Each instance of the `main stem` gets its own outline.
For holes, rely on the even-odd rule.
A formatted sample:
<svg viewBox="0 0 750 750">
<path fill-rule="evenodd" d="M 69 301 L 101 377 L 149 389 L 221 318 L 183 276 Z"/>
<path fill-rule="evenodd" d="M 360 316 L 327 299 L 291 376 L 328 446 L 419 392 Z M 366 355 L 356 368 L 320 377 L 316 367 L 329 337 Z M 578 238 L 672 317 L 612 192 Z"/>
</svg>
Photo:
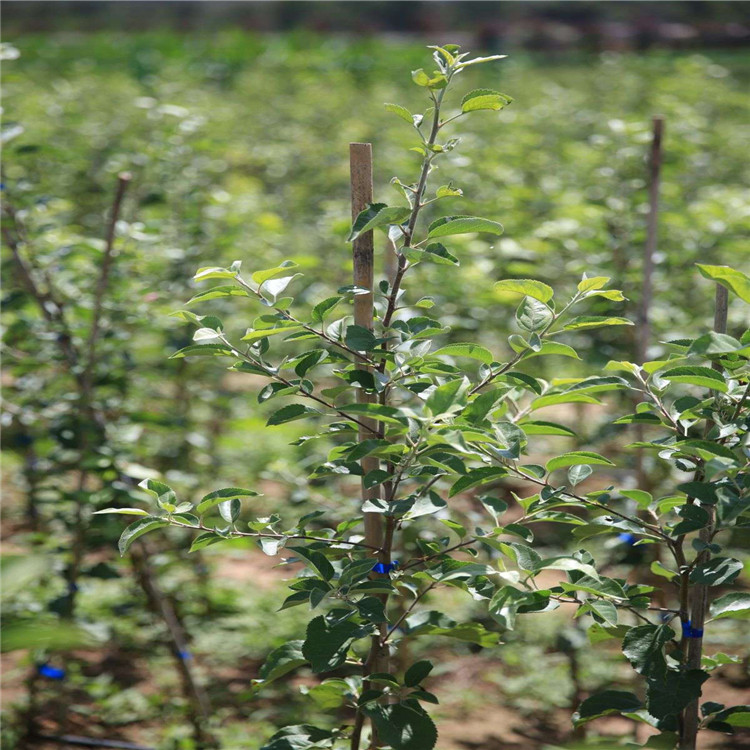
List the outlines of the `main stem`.
<svg viewBox="0 0 750 750">
<path fill-rule="evenodd" d="M 683 644 L 686 650 L 684 665 L 686 670 L 700 669 L 702 658 L 703 634 L 708 606 L 708 586 L 704 584 L 696 584 L 692 590 L 692 605 L 690 609 L 690 627 L 691 637 L 683 640 Z M 685 709 L 682 717 L 680 737 L 680 750 L 695 750 L 700 721 L 699 714 L 699 699 L 695 699 Z M 715 298 L 714 332 L 725 333 L 727 329 L 728 305 L 728 290 L 724 287 L 717 284 Z M 705 545 L 709 544 L 713 536 L 715 525 L 714 510 L 713 506 L 703 506 L 710 516 L 709 524 L 699 531 L 699 538 Z M 710 560 L 710 552 L 705 548 L 698 554 L 695 564 L 701 564 Z M 710 421 L 705 428 L 708 432 L 712 425 Z M 694 633 L 701 633 L 697 637 Z"/>
<path fill-rule="evenodd" d="M 362 233 L 353 244 L 354 284 L 370 290 L 369 294 L 355 295 L 354 318 L 356 324 L 372 330 L 374 316 L 373 293 L 373 232 Z M 371 144 L 351 143 L 350 148 L 352 203 L 352 221 L 372 202 L 372 159 Z M 440 113 L 445 87 L 433 97 L 434 109 L 430 133 L 425 143 L 427 147 L 414 196 L 411 213 L 404 232 L 404 247 L 411 247 L 417 223 L 434 154 L 431 150 L 440 129 Z M 394 516 L 379 514 L 364 513 L 365 541 L 379 548 L 379 562 L 387 567 L 391 564 L 391 552 L 396 525 Z M 389 283 L 389 291 L 382 323 L 386 336 L 396 310 L 401 284 L 408 265 L 406 257 L 403 253 L 397 253 L 395 269 L 386 262 L 386 272 Z M 367 676 L 373 672 L 388 672 L 387 644 L 388 630 L 384 622 L 378 635 L 373 636 L 369 653 L 364 666 L 363 692 L 369 688 Z M 350 744 L 351 750 L 359 750 L 364 719 L 362 711 L 358 709 Z M 365 428 L 359 427 L 359 442 L 383 434 L 376 422 L 370 425 L 369 420 Z M 383 484 L 386 503 L 391 503 L 398 488 L 397 482 L 388 481 Z M 364 476 L 373 469 L 379 468 L 379 460 L 365 456 L 361 463 Z M 362 501 L 380 497 L 380 490 L 365 488 L 363 478 Z M 369 750 L 377 750 L 381 745 L 373 723 Z M 358 403 L 372 403 L 373 397 L 359 388 Z M 387 404 L 389 388 L 385 386 L 378 403 Z M 378 367 L 378 372 L 385 372 L 387 361 L 384 356 Z M 359 368 L 370 369 L 360 362 Z M 382 595 L 384 606 L 388 595 Z M 389 464 L 388 469 L 392 474 L 393 466 Z M 382 348 L 387 351 L 387 342 Z"/>
</svg>

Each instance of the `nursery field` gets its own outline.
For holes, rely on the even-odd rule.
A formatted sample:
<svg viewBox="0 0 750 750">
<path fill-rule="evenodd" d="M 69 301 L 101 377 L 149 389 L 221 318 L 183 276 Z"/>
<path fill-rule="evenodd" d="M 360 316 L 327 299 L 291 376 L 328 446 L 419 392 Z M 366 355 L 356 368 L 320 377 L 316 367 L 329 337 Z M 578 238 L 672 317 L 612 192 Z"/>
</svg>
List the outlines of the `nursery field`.
<svg viewBox="0 0 750 750">
<path fill-rule="evenodd" d="M 750 501 L 748 384 L 750 273 L 750 54 L 739 52 L 566 55 L 516 54 L 466 65 L 451 44 L 434 52 L 416 39 L 222 33 L 208 35 L 151 34 L 53 34 L 7 39 L 3 49 L 3 292 L 2 743 L 7 748 L 101 747 L 199 749 L 550 750 L 557 748 L 750 748 Z M 372 143 L 374 200 L 360 192 L 352 227 L 351 142 Z M 374 230 L 375 302 L 351 251 L 366 252 Z M 656 116 L 663 124 L 660 158 L 650 157 Z"/>
</svg>

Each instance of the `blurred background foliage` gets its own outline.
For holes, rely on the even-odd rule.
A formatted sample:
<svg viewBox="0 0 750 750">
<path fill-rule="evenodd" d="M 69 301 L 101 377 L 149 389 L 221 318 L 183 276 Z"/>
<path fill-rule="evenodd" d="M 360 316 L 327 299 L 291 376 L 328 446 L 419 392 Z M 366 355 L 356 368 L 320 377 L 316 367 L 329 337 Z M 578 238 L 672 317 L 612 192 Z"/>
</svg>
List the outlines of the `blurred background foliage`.
<svg viewBox="0 0 750 750">
<path fill-rule="evenodd" d="M 501 239 L 458 238 L 450 245 L 461 267 L 420 264 L 406 290 L 432 295 L 457 338 L 479 340 L 502 357 L 514 307 L 492 289 L 496 280 L 514 276 L 539 278 L 562 291 L 572 290 L 582 274 L 611 276 L 630 300 L 615 313 L 634 317 L 640 297 L 647 202 L 647 160 L 653 114 L 664 115 L 666 130 L 659 239 L 654 282 L 652 359 L 663 351 L 660 342 L 705 330 L 712 314 L 712 289 L 692 271 L 694 261 L 748 269 L 750 217 L 747 35 L 734 3 L 659 3 L 574 3 L 26 3 L 7 4 L 4 57 L 4 196 L 23 223 L 26 253 L 61 294 L 74 340 L 86 340 L 116 175 L 126 169 L 134 176 L 123 207 L 96 371 L 96 405 L 107 420 L 106 440 L 86 438 L 73 380 L 61 365 L 57 339 L 22 286 L 4 242 L 4 685 L 4 741 L 20 747 L 29 731 L 130 739 L 162 748 L 194 748 L 186 700 L 169 657 L 164 624 L 113 549 L 121 522 L 89 516 L 94 509 L 125 502 L 135 480 L 159 474 L 191 499 L 219 486 L 260 486 L 267 495 L 253 507 L 260 512 L 327 508 L 344 517 L 356 506 L 305 480 L 317 448 L 288 446 L 303 431 L 297 424 L 268 429 L 251 380 L 226 373 L 217 361 L 168 359 L 191 339 L 192 329 L 169 315 L 196 292 L 190 278 L 197 267 L 241 261 L 249 271 L 293 259 L 306 274 L 296 301 L 308 307 L 350 282 L 347 143 L 373 142 L 377 200 L 397 202 L 390 177 L 413 181 L 418 163 L 410 128 L 381 105 L 393 101 L 417 112 L 422 103 L 408 71 L 427 64 L 425 44 L 457 41 L 476 52 L 511 52 L 500 65 L 465 72 L 461 88 L 495 88 L 515 98 L 511 108 L 462 122 L 460 147 L 443 159 L 439 183 L 463 188 L 454 212 L 487 216 L 506 225 Z M 276 726 L 296 720 L 299 694 L 314 684 L 304 675 L 250 701 L 249 683 L 268 650 L 299 634 L 305 612 L 277 612 L 284 576 L 257 550 L 235 543 L 192 558 L 156 547 L 147 561 L 191 637 L 191 662 L 210 695 L 223 748 L 257 748 Z M 448 648 L 434 678 L 449 689 L 438 715 L 445 748 L 558 747 L 569 741 L 565 713 L 579 693 L 618 682 L 622 658 L 588 654 L 563 614 L 522 626 L 500 649 Z M 604 329 L 576 340 L 584 362 L 565 359 L 565 370 L 540 374 L 550 378 L 593 371 L 611 359 L 633 359 L 633 336 Z M 581 446 L 599 432 L 616 446 L 603 409 L 578 413 Z M 747 670 L 730 665 L 721 689 L 747 691 Z M 742 638 L 733 625 L 720 623 L 721 648 L 739 648 Z M 258 313 L 248 301 L 245 318 L 225 316 L 233 331 L 242 331 Z M 71 556 L 83 559 L 75 591 L 70 590 Z M 613 565 L 638 564 L 612 542 Z M 195 312 L 221 315 L 229 306 L 216 299 Z M 541 542 L 561 550 L 567 540 L 548 529 Z M 42 664 L 66 671 L 62 681 L 38 672 Z M 733 312 L 730 334 L 745 322 Z M 611 734 L 633 732 L 613 722 Z"/>
</svg>

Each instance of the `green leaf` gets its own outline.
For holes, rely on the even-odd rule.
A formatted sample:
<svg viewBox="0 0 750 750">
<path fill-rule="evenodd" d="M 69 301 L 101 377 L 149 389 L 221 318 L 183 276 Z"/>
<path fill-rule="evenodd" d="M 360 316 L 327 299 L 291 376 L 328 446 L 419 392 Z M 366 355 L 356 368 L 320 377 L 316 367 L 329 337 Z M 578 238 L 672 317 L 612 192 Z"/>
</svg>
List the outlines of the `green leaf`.
<svg viewBox="0 0 750 750">
<path fill-rule="evenodd" d="M 546 467 L 547 471 L 551 472 L 557 469 L 571 466 L 575 466 L 583 464 L 614 465 L 611 461 L 597 453 L 586 451 L 573 451 L 554 458 L 547 462 Z"/>
<path fill-rule="evenodd" d="M 508 506 L 507 502 L 501 499 L 490 496 L 480 496 L 479 500 L 492 517 L 496 525 L 499 525 L 499 517 L 507 510 Z"/>
<path fill-rule="evenodd" d="M 144 479 L 139 483 L 138 487 L 155 497 L 159 505 L 167 504 L 177 505 L 177 500 L 176 495 L 173 489 L 164 483 L 153 479 Z"/>
<path fill-rule="evenodd" d="M 668 381 L 696 385 L 723 392 L 727 392 L 728 388 L 721 374 L 710 368 L 698 366 L 683 366 L 671 369 L 661 374 L 660 377 Z"/>
<path fill-rule="evenodd" d="M 236 261 L 232 268 L 214 267 L 207 267 L 199 268 L 193 278 L 196 281 L 201 281 L 213 278 L 218 278 L 231 279 L 236 278 L 240 270 L 240 261 Z"/>
<path fill-rule="evenodd" d="M 559 435 L 563 436 L 576 437 L 576 433 L 567 427 L 551 422 L 536 420 L 524 420 L 517 425 L 528 435 Z"/>
<path fill-rule="evenodd" d="M 289 260 L 285 260 L 278 266 L 268 269 L 257 271 L 252 274 L 252 280 L 260 286 L 269 280 L 284 276 L 289 270 L 298 266 L 297 263 Z"/>
<path fill-rule="evenodd" d="M 690 670 L 683 672 L 669 670 L 664 677 L 648 678 L 647 700 L 646 704 L 649 713 L 657 719 L 664 719 L 670 716 L 676 716 L 689 704 L 700 697 L 702 685 L 709 676 L 706 672 L 699 670 Z"/>
<path fill-rule="evenodd" d="M 322 579 L 329 581 L 334 577 L 335 571 L 332 565 L 323 553 L 319 551 L 302 547 L 289 547 L 288 549 L 309 563 L 310 567 L 321 576 Z"/>
<path fill-rule="evenodd" d="M 206 301 L 219 298 L 235 296 L 248 297 L 248 293 L 244 290 L 236 286 L 230 285 L 222 285 L 200 292 L 192 297 L 186 304 L 190 305 L 196 302 L 202 301 Z"/>
<path fill-rule="evenodd" d="M 239 353 L 231 347 L 223 344 L 194 344 L 183 348 L 171 355 L 170 359 L 181 358 L 192 356 L 238 356 Z"/>
<path fill-rule="evenodd" d="M 232 487 L 230 488 L 225 488 L 211 492 L 203 497 L 196 507 L 196 511 L 199 515 L 223 502 L 244 497 L 255 497 L 260 496 L 260 493 L 247 489 Z"/>
<path fill-rule="evenodd" d="M 466 61 L 462 61 L 456 64 L 456 68 L 461 69 L 469 66 L 478 64 L 482 64 L 486 62 L 494 61 L 506 58 L 508 55 L 492 55 L 484 57 L 479 57 Z"/>
<path fill-rule="evenodd" d="M 431 75 L 427 74 L 422 68 L 412 71 L 412 78 L 415 83 L 420 86 L 432 89 L 437 89 L 444 88 L 447 84 L 447 78 L 441 73 L 437 71 Z"/>
<path fill-rule="evenodd" d="M 475 486 L 496 480 L 507 475 L 508 471 L 501 467 L 481 467 L 471 471 L 456 481 L 449 490 L 449 497 Z"/>
<path fill-rule="evenodd" d="M 425 247 L 424 253 L 420 255 L 433 262 L 442 265 L 460 265 L 457 257 L 452 254 L 440 243 L 431 243 Z"/>
<path fill-rule="evenodd" d="M 311 620 L 308 626 L 302 650 L 303 657 L 309 662 L 314 673 L 330 671 L 339 667 L 345 662 L 348 649 L 354 640 L 362 635 L 360 627 L 348 620 L 330 625 L 325 617 L 321 615 Z"/>
<path fill-rule="evenodd" d="M 477 344 L 468 343 L 464 344 L 458 343 L 456 344 L 450 344 L 432 352 L 432 355 L 445 355 L 457 357 L 465 357 L 477 360 L 488 365 L 495 361 L 492 352 L 488 349 Z"/>
<path fill-rule="evenodd" d="M 347 414 L 350 414 L 370 416 L 376 419 L 393 424 L 402 424 L 407 420 L 397 408 L 374 403 L 356 403 L 354 404 L 347 404 L 340 407 L 340 411 Z"/>
<path fill-rule="evenodd" d="M 547 305 L 532 297 L 526 296 L 519 306 L 516 312 L 516 319 L 520 327 L 531 332 L 537 332 L 546 328 L 553 321 L 553 312 Z"/>
<path fill-rule="evenodd" d="M 302 326 L 290 321 L 284 321 L 278 320 L 273 326 L 265 327 L 261 327 L 254 329 L 248 329 L 244 336 L 242 337 L 241 341 L 251 342 L 268 337 L 281 334 L 287 334 L 302 330 Z"/>
<path fill-rule="evenodd" d="M 609 277 L 598 276 L 598 277 L 583 278 L 577 287 L 578 291 L 585 293 L 594 290 L 598 290 L 605 286 L 610 281 Z"/>
<path fill-rule="evenodd" d="M 436 198 L 459 197 L 463 196 L 463 192 L 461 189 L 453 187 L 452 185 L 446 185 L 439 187 L 436 191 Z"/>
<path fill-rule="evenodd" d="M 746 619 L 750 618 L 750 594 L 741 592 L 732 592 L 714 600 L 710 606 L 710 615 L 712 619 L 721 619 L 725 618 L 742 619 Z"/>
<path fill-rule="evenodd" d="M 461 108 L 464 113 L 473 111 L 484 110 L 501 110 L 510 104 L 514 99 L 501 93 L 490 89 L 476 89 L 466 94 L 463 98 L 461 104 Z"/>
<path fill-rule="evenodd" d="M 647 508 L 653 500 L 653 496 L 647 491 L 634 489 L 632 490 L 620 490 L 620 494 L 635 501 L 640 508 Z"/>
<path fill-rule="evenodd" d="M 623 640 L 623 653 L 637 672 L 649 677 L 663 675 L 666 671 L 666 661 L 664 653 L 664 647 L 674 636 L 672 629 L 666 625 L 641 625 L 630 629 Z"/>
<path fill-rule="evenodd" d="M 283 407 L 272 414 L 267 421 L 266 426 L 274 426 L 299 419 L 311 414 L 318 414 L 318 411 L 310 407 L 300 404 L 295 403 Z"/>
<path fill-rule="evenodd" d="M 118 546 L 121 556 L 124 556 L 127 551 L 134 541 L 145 534 L 153 530 L 169 525 L 165 519 L 154 516 L 148 516 L 135 522 L 127 527 L 123 532 L 119 540 Z"/>
<path fill-rule="evenodd" d="M 191 553 L 209 546 L 224 540 L 226 538 L 212 532 L 205 532 L 196 536 L 192 542 L 189 551 Z"/>
<path fill-rule="evenodd" d="M 328 297 L 316 305 L 311 312 L 311 321 L 318 323 L 323 322 L 328 313 L 330 313 L 345 297 L 340 296 L 336 296 Z"/>
<path fill-rule="evenodd" d="M 259 677 L 266 684 L 275 680 L 287 674 L 297 668 L 307 663 L 302 653 L 303 640 L 292 640 L 284 644 L 270 653 L 261 667 L 259 671 Z"/>
<path fill-rule="evenodd" d="M 675 511 L 684 519 L 673 527 L 671 533 L 675 536 L 680 536 L 705 527 L 710 523 L 711 518 L 708 512 L 703 508 L 696 505 L 686 505 L 680 507 Z"/>
<path fill-rule="evenodd" d="M 466 404 L 469 382 L 465 377 L 447 382 L 435 388 L 427 399 L 425 405 L 432 415 L 436 417 L 445 414 L 452 413 L 458 410 Z"/>
<path fill-rule="evenodd" d="M 578 464 L 571 467 L 568 472 L 568 479 L 572 486 L 575 486 L 592 474 L 593 471 L 588 464 Z"/>
<path fill-rule="evenodd" d="M 330 748 L 333 735 L 330 731 L 320 729 L 310 725 L 293 725 L 284 728 L 272 736 L 267 744 L 262 745 L 261 750 L 308 750 L 324 748 Z"/>
<path fill-rule="evenodd" d="M 409 617 L 405 623 L 410 635 L 438 635 L 452 638 L 486 647 L 497 645 L 500 634 L 489 631 L 480 623 L 474 622 L 459 624 L 442 613 L 434 611 L 423 611 Z"/>
<path fill-rule="evenodd" d="M 575 318 L 563 327 L 563 330 L 579 330 L 590 329 L 609 326 L 626 325 L 633 325 L 633 322 L 625 318 L 619 317 L 587 316 L 582 316 Z"/>
<path fill-rule="evenodd" d="M 617 608 L 612 602 L 599 599 L 589 599 L 586 604 L 590 609 L 594 613 L 604 620 L 605 624 L 612 626 L 616 626 L 618 623 L 618 619 Z"/>
<path fill-rule="evenodd" d="M 556 405 L 570 403 L 580 403 L 599 404 L 603 403 L 593 396 L 584 393 L 566 392 L 568 393 L 553 394 L 545 395 L 535 399 L 532 403 L 531 408 L 531 412 L 542 408 Z"/>
<path fill-rule="evenodd" d="M 390 225 L 398 225 L 404 222 L 410 217 L 412 208 L 406 207 L 390 207 L 384 204 L 372 204 L 359 214 L 354 223 L 351 231 L 347 239 L 348 242 L 352 242 L 365 233 L 379 227 L 384 227 Z"/>
<path fill-rule="evenodd" d="M 218 505 L 219 512 L 223 520 L 230 524 L 234 524 L 239 518 L 241 510 L 241 503 L 239 499 L 235 498 L 234 499 L 221 501 Z"/>
<path fill-rule="evenodd" d="M 579 726 L 599 717 L 615 713 L 631 713 L 638 710 L 642 707 L 641 700 L 634 694 L 629 692 L 613 690 L 606 690 L 589 697 L 582 702 L 573 717 L 574 726 Z"/>
<path fill-rule="evenodd" d="M 384 104 L 386 110 L 395 114 L 402 118 L 405 121 L 412 125 L 414 124 L 413 117 L 409 110 L 402 106 L 397 104 L 391 103 L 386 103 Z"/>
<path fill-rule="evenodd" d="M 543 303 L 549 302 L 553 297 L 553 289 L 545 283 L 536 280 L 528 279 L 510 279 L 500 281 L 495 284 L 494 289 L 503 292 L 511 292 L 531 297 Z"/>
<path fill-rule="evenodd" d="M 711 331 L 696 339 L 691 345 L 687 352 L 687 355 L 701 355 L 706 356 L 717 355 L 721 355 L 733 353 L 750 353 L 750 348 L 731 336 L 721 333 Z"/>
<path fill-rule="evenodd" d="M 145 510 L 137 508 L 108 508 L 96 511 L 91 515 L 108 514 L 117 514 L 141 516 L 149 516 L 150 514 Z"/>
<path fill-rule="evenodd" d="M 727 266 L 722 266 L 702 264 L 696 264 L 700 272 L 704 277 L 715 281 L 733 292 L 745 302 L 750 303 L 750 277 L 744 273 Z"/>
<path fill-rule="evenodd" d="M 428 237 L 430 240 L 431 238 L 478 232 L 500 235 L 504 232 L 502 225 L 497 222 L 482 218 L 459 215 L 456 216 L 447 216 L 436 220 L 429 226 Z"/>
<path fill-rule="evenodd" d="M 345 342 L 348 347 L 356 351 L 366 352 L 371 351 L 378 347 L 381 342 L 370 330 L 362 326 L 356 325 L 349 325 L 346 330 L 345 338 Z"/>
<path fill-rule="evenodd" d="M 372 719 L 377 729 L 380 741 L 394 750 L 433 750 L 437 741 L 437 729 L 428 715 L 417 705 L 399 704 L 390 705 L 370 704 L 362 709 L 364 713 Z"/>
<path fill-rule="evenodd" d="M 433 669 L 433 664 L 427 660 L 420 660 L 410 666 L 407 670 L 404 677 L 404 684 L 408 687 L 414 687 L 422 683 Z"/>
<path fill-rule="evenodd" d="M 743 565 L 738 559 L 723 557 L 717 557 L 711 559 L 696 566 L 690 574 L 690 582 L 704 584 L 710 586 L 714 586 L 727 585 L 736 579 L 743 570 Z"/>
</svg>

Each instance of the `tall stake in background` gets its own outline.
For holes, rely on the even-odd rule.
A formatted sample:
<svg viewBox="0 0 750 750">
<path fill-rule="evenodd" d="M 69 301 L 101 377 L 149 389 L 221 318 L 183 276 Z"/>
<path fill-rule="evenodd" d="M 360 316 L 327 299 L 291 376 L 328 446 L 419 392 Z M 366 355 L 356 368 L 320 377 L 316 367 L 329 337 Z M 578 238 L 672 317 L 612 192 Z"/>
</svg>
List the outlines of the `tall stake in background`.
<svg viewBox="0 0 750 750">
<path fill-rule="evenodd" d="M 362 233 L 353 243 L 353 281 L 356 286 L 370 290 L 369 293 L 354 295 L 354 321 L 357 325 L 372 331 L 374 314 L 374 246 L 373 231 Z M 351 203 L 353 221 L 373 201 L 372 158 L 372 149 L 370 143 L 350 143 Z M 381 513 L 364 513 L 365 536 L 367 544 L 377 548 L 381 547 L 383 534 L 382 517 Z M 377 437 L 377 421 L 365 417 L 361 421 L 365 426 L 359 427 L 359 442 Z M 361 464 L 364 475 L 380 466 L 377 458 L 368 456 L 362 459 Z M 362 481 L 362 501 L 379 497 L 380 491 L 378 487 L 367 489 Z M 373 403 L 373 396 L 360 387 L 357 391 L 358 403 Z M 360 369 L 369 370 L 365 364 L 359 364 Z"/>
<path fill-rule="evenodd" d="M 654 258 L 657 249 L 658 229 L 659 199 L 662 159 L 662 144 L 664 124 L 664 117 L 654 116 L 652 120 L 653 132 L 649 162 L 649 209 L 642 267 L 642 291 L 638 314 L 638 325 L 635 332 L 636 363 L 641 365 L 647 360 L 649 347 L 651 340 L 651 306 L 653 294 L 653 280 Z M 639 488 L 648 490 L 648 479 L 643 465 L 644 453 L 640 448 L 635 454 L 637 483 Z M 643 425 L 636 425 L 636 439 L 640 442 L 644 440 Z"/>
</svg>

